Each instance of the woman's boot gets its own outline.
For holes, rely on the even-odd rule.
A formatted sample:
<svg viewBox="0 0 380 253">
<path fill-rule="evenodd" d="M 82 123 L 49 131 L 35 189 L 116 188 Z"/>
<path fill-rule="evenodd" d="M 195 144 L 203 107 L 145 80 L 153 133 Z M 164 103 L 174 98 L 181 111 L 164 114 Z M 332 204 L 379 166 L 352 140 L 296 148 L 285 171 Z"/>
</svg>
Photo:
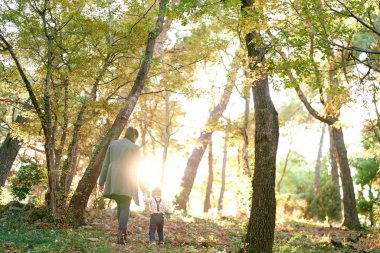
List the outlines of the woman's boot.
<svg viewBox="0 0 380 253">
<path fill-rule="evenodd" d="M 124 232 L 124 230 L 120 230 L 120 228 L 118 231 L 117 244 L 125 245 Z"/>
<path fill-rule="evenodd" d="M 127 241 L 127 229 L 126 227 L 123 231 L 123 238 L 126 243 Z"/>
</svg>

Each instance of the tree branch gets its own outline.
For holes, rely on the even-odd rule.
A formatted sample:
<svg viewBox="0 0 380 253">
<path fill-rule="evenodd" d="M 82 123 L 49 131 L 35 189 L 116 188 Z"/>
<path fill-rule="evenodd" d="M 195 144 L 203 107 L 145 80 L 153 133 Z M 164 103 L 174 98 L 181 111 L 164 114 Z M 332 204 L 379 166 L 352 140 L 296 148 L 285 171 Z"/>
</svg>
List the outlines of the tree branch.
<svg viewBox="0 0 380 253">
<path fill-rule="evenodd" d="M 37 114 L 42 121 L 44 117 L 44 114 L 40 107 L 40 106 L 34 92 L 32 88 L 32 86 L 25 73 L 12 47 L 8 41 L 6 39 L 3 34 L 1 30 L 0 31 L 0 39 L 6 46 L 6 50 L 10 53 L 11 57 L 15 63 L 18 71 L 27 89 L 30 98 L 34 108 L 36 110 Z"/>
<path fill-rule="evenodd" d="M 376 54 L 376 55 L 380 54 L 380 51 L 373 50 L 369 50 L 353 46 L 347 46 L 338 44 L 318 34 L 314 28 L 313 28 L 312 24 L 305 19 L 300 13 L 298 9 L 297 9 L 292 1 L 288 1 L 292 4 L 291 5 L 296 12 L 300 19 L 306 23 L 313 34 L 320 39 L 326 43 L 332 46 L 347 50 L 359 52 L 362 52 L 370 54 Z"/>
<path fill-rule="evenodd" d="M 335 118 L 331 118 L 326 116 L 322 116 L 318 111 L 313 108 L 307 99 L 305 95 L 298 84 L 296 79 L 291 71 L 292 70 L 287 69 L 288 75 L 291 81 L 293 82 L 295 86 L 294 88 L 299 98 L 306 108 L 311 115 L 315 118 L 329 125 L 335 124 L 334 123 L 338 120 Z M 281 51 L 277 51 L 283 59 L 287 62 L 287 59 L 285 53 Z"/>
<path fill-rule="evenodd" d="M 351 17 L 358 21 L 358 22 L 371 31 L 377 35 L 380 36 L 380 32 L 378 31 L 373 27 L 365 22 L 360 18 L 353 13 L 344 3 L 339 0 L 336 1 L 340 3 L 339 4 L 343 6 L 345 10 L 349 13 L 349 17 Z M 344 15 L 344 14 L 330 7 L 325 0 L 326 5 L 333 11 L 339 14 Z M 371 19 L 370 20 L 371 22 Z"/>
</svg>

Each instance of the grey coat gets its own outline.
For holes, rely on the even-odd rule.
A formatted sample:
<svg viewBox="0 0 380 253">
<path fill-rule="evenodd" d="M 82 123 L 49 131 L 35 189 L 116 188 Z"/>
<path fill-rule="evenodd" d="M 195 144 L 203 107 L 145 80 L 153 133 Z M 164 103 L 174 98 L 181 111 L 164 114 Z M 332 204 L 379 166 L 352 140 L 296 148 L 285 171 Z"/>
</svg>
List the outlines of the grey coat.
<svg viewBox="0 0 380 253">
<path fill-rule="evenodd" d="M 137 165 L 139 158 L 139 146 L 125 138 L 124 139 L 112 141 L 107 151 L 99 178 L 99 185 L 104 185 L 103 197 L 112 198 L 116 196 L 128 196 L 133 198 L 135 203 L 139 206 L 138 189 L 138 178 Z"/>
</svg>

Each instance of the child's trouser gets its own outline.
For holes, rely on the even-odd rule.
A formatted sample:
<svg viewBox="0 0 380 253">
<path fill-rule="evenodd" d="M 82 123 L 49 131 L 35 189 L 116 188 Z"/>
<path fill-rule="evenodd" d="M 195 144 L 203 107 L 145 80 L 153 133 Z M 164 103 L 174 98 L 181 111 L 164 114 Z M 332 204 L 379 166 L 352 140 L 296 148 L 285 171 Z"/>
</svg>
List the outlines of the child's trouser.
<svg viewBox="0 0 380 253">
<path fill-rule="evenodd" d="M 155 235 L 156 229 L 158 234 L 159 240 L 159 242 L 163 242 L 164 240 L 164 235 L 163 231 L 164 223 L 164 215 L 161 213 L 154 213 L 156 214 L 151 214 L 150 219 L 149 237 L 151 242 L 155 241 Z"/>
</svg>

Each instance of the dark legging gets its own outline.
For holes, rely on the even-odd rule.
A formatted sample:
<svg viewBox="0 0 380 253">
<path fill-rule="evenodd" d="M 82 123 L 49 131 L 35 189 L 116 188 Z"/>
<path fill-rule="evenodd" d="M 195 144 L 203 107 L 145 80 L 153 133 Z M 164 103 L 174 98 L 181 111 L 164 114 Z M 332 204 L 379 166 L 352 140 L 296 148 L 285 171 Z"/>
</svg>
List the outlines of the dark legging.
<svg viewBox="0 0 380 253">
<path fill-rule="evenodd" d="M 116 200 L 117 206 L 119 228 L 117 229 L 121 230 L 125 230 L 127 227 L 128 220 L 129 216 L 131 200 L 131 197 L 125 196 L 115 196 L 114 198 L 115 202 Z"/>
</svg>

